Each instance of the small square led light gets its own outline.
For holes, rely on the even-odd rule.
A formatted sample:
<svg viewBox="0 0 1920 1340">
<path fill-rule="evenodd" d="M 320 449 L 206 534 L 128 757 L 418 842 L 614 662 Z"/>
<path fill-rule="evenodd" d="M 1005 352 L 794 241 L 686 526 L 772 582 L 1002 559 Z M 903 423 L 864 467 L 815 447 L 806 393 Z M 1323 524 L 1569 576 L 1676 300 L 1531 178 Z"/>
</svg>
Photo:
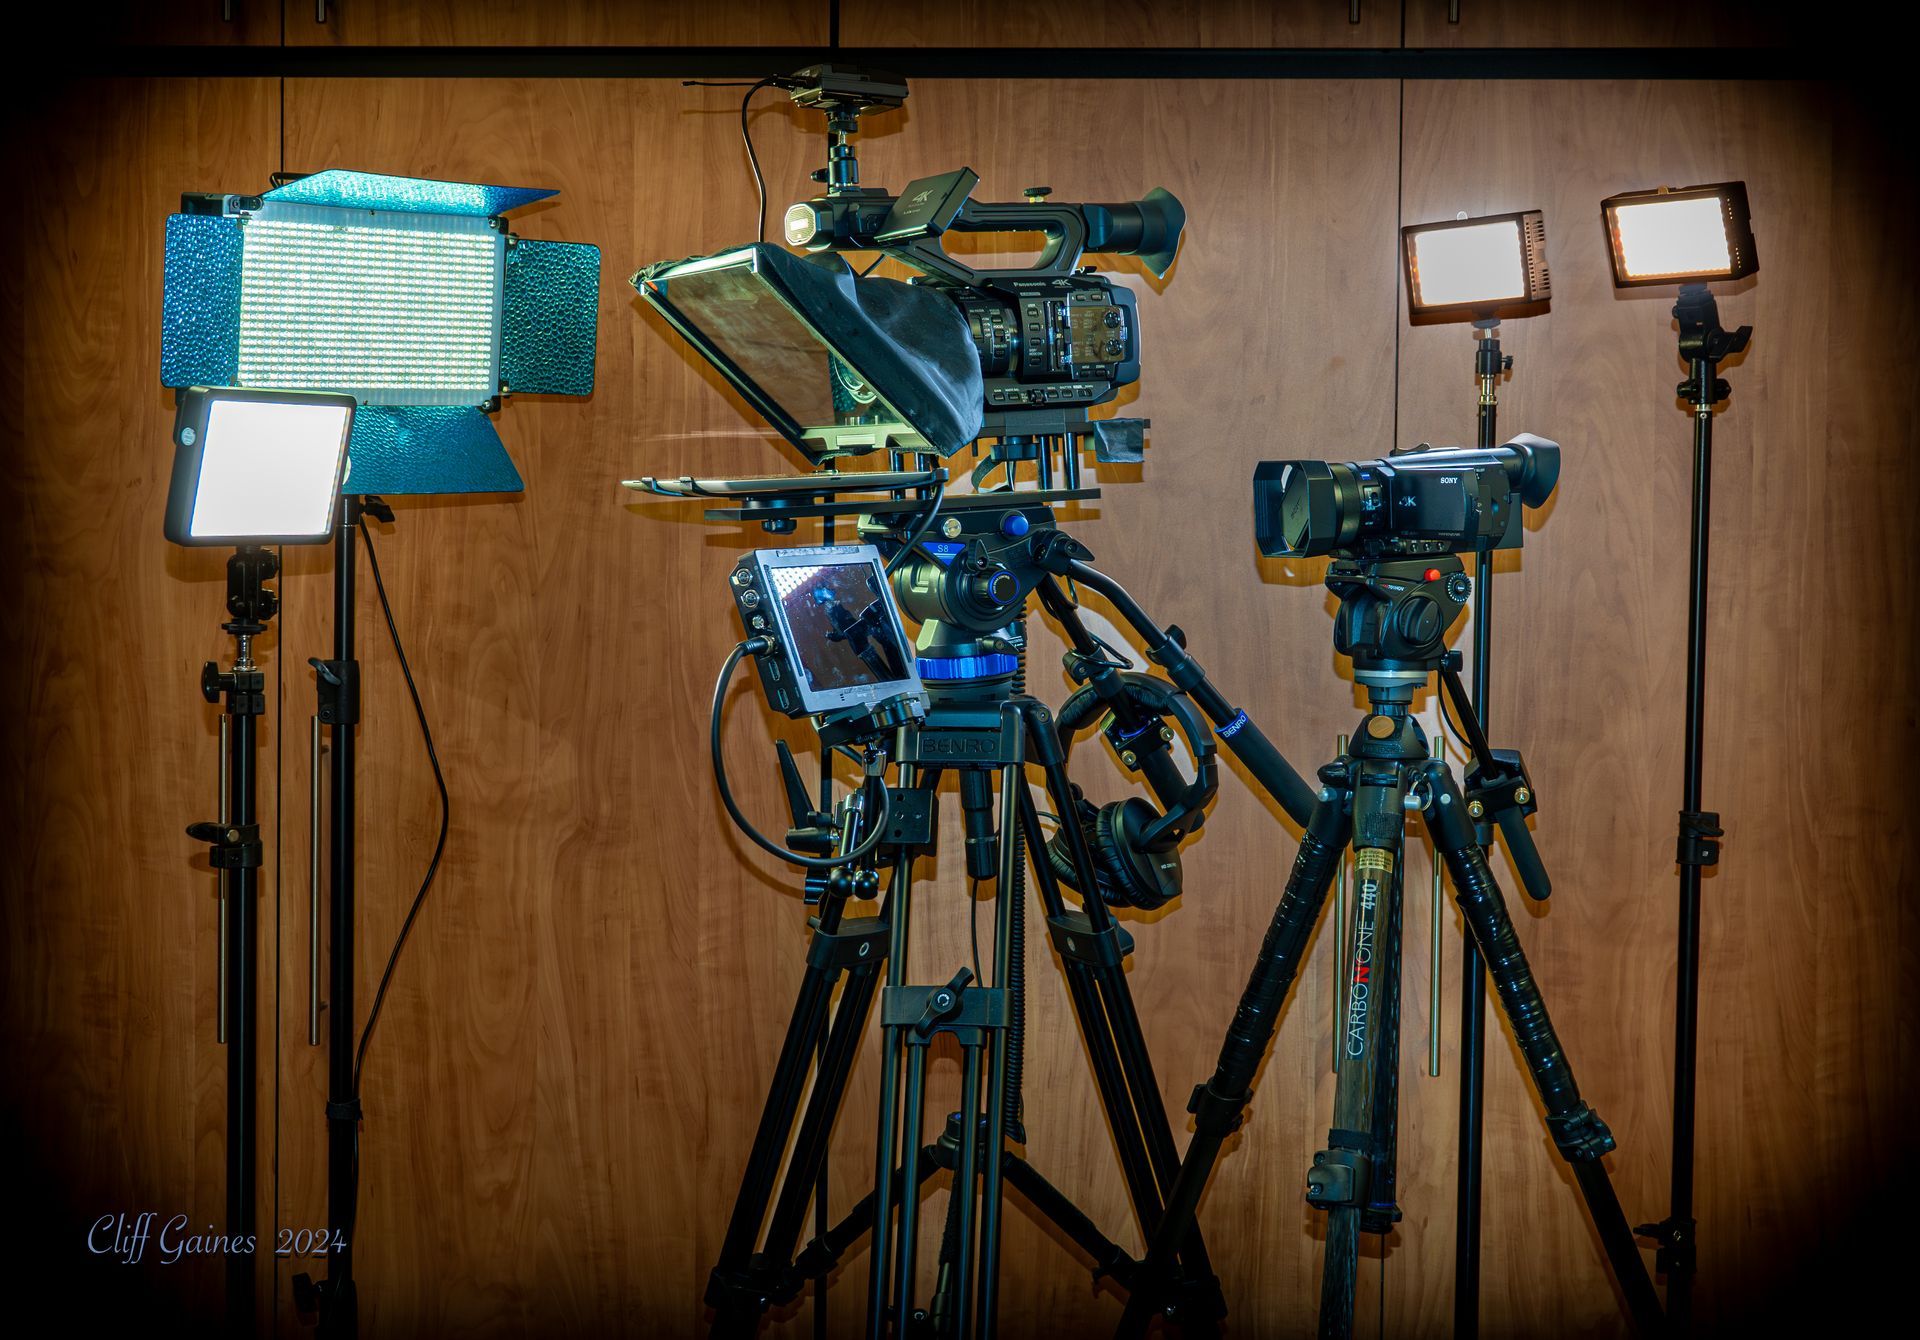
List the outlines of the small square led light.
<svg viewBox="0 0 1920 1340">
<path fill-rule="evenodd" d="M 1745 182 L 1726 182 L 1680 189 L 1663 188 L 1619 194 L 1601 202 L 1616 288 L 1740 279 L 1758 271 Z"/>
<path fill-rule="evenodd" d="M 1550 299 L 1550 282 L 1545 257 L 1544 218 L 1539 210 L 1404 226 L 1401 231 L 1410 316 L 1418 320 L 1490 319 L 1500 315 L 1526 315 L 1539 311 Z"/>
<path fill-rule="evenodd" d="M 165 518 L 165 538 L 180 545 L 296 544 L 325 542 L 331 536 L 356 401 L 346 394 L 233 388 L 191 387 L 180 390 L 174 430 L 175 456 Z"/>
</svg>

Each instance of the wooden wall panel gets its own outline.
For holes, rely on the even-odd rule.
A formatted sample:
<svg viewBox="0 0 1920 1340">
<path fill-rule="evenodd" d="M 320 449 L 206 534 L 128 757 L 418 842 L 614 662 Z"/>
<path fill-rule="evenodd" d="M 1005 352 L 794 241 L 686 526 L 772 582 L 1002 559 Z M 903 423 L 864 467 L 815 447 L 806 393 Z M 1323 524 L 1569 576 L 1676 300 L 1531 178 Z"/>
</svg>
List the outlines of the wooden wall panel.
<svg viewBox="0 0 1920 1340">
<path fill-rule="evenodd" d="M 721 587 L 733 554 L 757 541 L 661 505 L 630 506 L 615 484 L 624 474 L 792 468 L 632 300 L 623 277 L 638 262 L 715 249 L 750 232 L 751 186 L 740 162 L 730 96 L 661 84 L 327 83 L 290 83 L 288 162 L 536 182 L 562 188 L 560 201 L 518 225 L 527 234 L 596 239 L 606 250 L 600 388 L 591 402 L 515 402 L 501 424 L 530 484 L 524 498 L 407 508 L 384 552 L 455 799 L 454 853 L 409 949 L 369 1062 L 362 1258 L 367 1300 L 384 1325 L 600 1328 L 639 1314 L 690 1329 L 797 981 L 804 938 L 791 880 L 770 861 L 745 861 L 712 796 L 702 737 L 707 678 L 736 636 Z M 1276 410 L 1361 453 L 1384 450 L 1390 417 L 1394 91 L 1387 85 L 1134 85 L 1158 133 L 1095 168 L 1048 160 L 987 114 L 1015 99 L 1043 122 L 1081 125 L 1113 90 L 1092 84 L 1013 89 L 927 82 L 904 124 L 869 139 L 867 179 L 897 181 L 966 160 L 1005 198 L 1037 174 L 1081 198 L 1114 198 L 1166 183 L 1196 218 L 1188 250 L 1162 293 L 1143 292 L 1150 374 L 1128 412 L 1162 413 L 1144 481 L 1120 476 L 1083 533 L 1254 710 L 1291 735 L 1301 722 L 1290 702 L 1327 670 L 1320 610 L 1319 591 L 1244 588 L 1252 553 L 1244 534 L 1223 544 L 1200 521 L 1213 499 L 1241 497 Z M 1275 891 L 1248 851 L 1283 862 L 1291 839 L 1237 781 L 1193 859 L 1193 908 L 1144 928 L 1136 981 L 1171 1096 L 1187 1090 L 1196 1050 L 1212 1046 Z M 431 790 L 394 673 L 369 646 L 367 850 L 395 854 L 393 870 L 367 881 L 363 972 L 373 972 L 431 842 Z M 1120 1232 L 1126 1204 L 1056 976 L 1037 952 L 1030 1101 L 1035 1158 Z M 1277 1061 L 1306 1082 L 1277 1086 L 1262 1109 L 1260 1164 L 1290 1186 L 1316 1138 L 1330 1007 L 1322 998 Z M 1094 1325 L 1111 1312 L 1042 1233 L 1017 1216 L 1010 1228 L 1011 1292 L 1027 1325 Z M 921 896 L 915 971 L 944 980 L 965 953 L 964 898 L 948 876 Z M 758 695 L 739 686 L 728 754 L 755 815 L 778 815 Z M 774 207 L 802 192 L 817 142 L 772 107 L 758 121 Z M 870 1175 L 872 1064 L 858 1073 L 834 1163 L 840 1204 L 849 1205 Z M 1290 1294 L 1308 1278 L 1304 1256 L 1222 1245 L 1239 1298 L 1279 1271 Z M 1264 1197 L 1244 1165 L 1216 1198 L 1230 1216 Z M 1034 677 L 1049 698 L 1064 693 L 1055 644 L 1043 638 Z M 1242 322 L 1239 361 L 1216 358 L 1201 332 Z M 1330 742 L 1348 695 L 1334 686 L 1309 737 Z M 317 1108 L 318 1074 L 290 1076 L 289 1114 Z M 844 1271 L 835 1306 L 857 1309 L 865 1251 Z M 1354 248 L 1341 220 L 1370 217 L 1375 246 Z M 320 1184 L 289 1155 L 289 1202 Z M 1338 330 L 1296 318 L 1353 306 Z M 1220 295 L 1252 283 L 1267 297 L 1221 306 Z M 297 1117 L 287 1142 L 312 1141 L 319 1122 Z M 1239 372 L 1248 362 L 1271 370 L 1251 392 Z M 1237 570 L 1232 606 L 1208 595 Z M 1297 244 L 1286 256 L 1267 245 L 1274 228 Z M 1206 119 L 1175 115 L 1199 98 Z"/>
<path fill-rule="evenodd" d="M 1703 1314 L 1723 1325 L 1771 1317 L 1800 1289 L 1784 1262 L 1825 1258 L 1861 1184 L 1830 1160 L 1895 1138 L 1886 1107 L 1912 1087 L 1896 1058 L 1900 1027 L 1872 1003 L 1897 996 L 1906 953 L 1895 911 L 1867 893 L 1871 865 L 1910 885 L 1910 857 L 1872 849 L 1900 824 L 1891 800 L 1850 762 L 1861 750 L 1910 748 L 1914 723 L 1874 719 L 1883 684 L 1912 676 L 1911 621 L 1865 658 L 1857 639 L 1877 622 L 1874 595 L 1835 574 L 1885 569 L 1902 528 L 1892 509 L 1861 506 L 1865 480 L 1896 476 L 1913 445 L 1912 392 L 1872 393 L 1864 366 L 1832 357 L 1861 288 L 1912 293 L 1913 260 L 1870 220 L 1900 215 L 1905 188 L 1882 174 L 1865 114 L 1823 87 L 1781 85 L 1409 83 L 1403 207 L 1408 222 L 1534 207 L 1546 210 L 1554 312 L 1502 328 L 1516 368 L 1502 391 L 1501 429 L 1543 432 L 1565 448 L 1558 497 L 1497 581 L 1492 733 L 1525 749 L 1544 801 L 1535 829 L 1557 891 L 1521 931 L 1585 1090 L 1620 1139 L 1611 1165 L 1635 1222 L 1665 1214 L 1676 880 L 1670 859 L 1681 775 L 1691 418 L 1671 393 L 1683 375 L 1667 293 L 1614 294 L 1597 214 L 1602 196 L 1647 185 L 1744 178 L 1752 191 L 1761 274 L 1722 297 L 1724 321 L 1756 328 L 1750 350 L 1723 370 L 1734 391 L 1717 424 L 1705 798 L 1729 830 L 1722 865 L 1706 879 L 1699 1144 Z M 1486 1318 L 1499 1333 L 1592 1333 L 1617 1321 L 1598 1246 L 1546 1142 L 1508 1045 L 1495 1045 L 1488 1071 Z M 1400 418 L 1406 435 L 1458 441 L 1473 430 L 1472 338 L 1466 326 L 1433 326 L 1402 333 Z M 1412 1244 L 1411 1275 L 1451 1275 L 1452 1236 L 1435 1232 Z M 1414 1334 L 1440 1325 L 1446 1314 L 1408 1297 L 1395 1315 Z M 1904 303 L 1876 340 L 1910 338 L 1913 316 Z M 1474 132 L 1492 110 L 1508 128 L 1490 142 Z"/>
<path fill-rule="evenodd" d="M 828 39 L 828 0 L 720 0 L 716 3 L 688 3 L 684 0 L 434 0 L 328 0 L 323 21 L 318 18 L 314 0 L 280 0 L 285 9 L 284 32 L 287 45 L 420 46 L 583 46 L 824 44 Z"/>
<path fill-rule="evenodd" d="M 1174 0 L 1170 3 L 1075 4 L 1052 0 L 1031 3 L 1020 0 L 840 0 L 841 41 L 853 47 L 1239 47 L 1391 47 L 1400 45 L 1401 5 L 1398 0 L 1362 0 L 1357 24 L 1346 0 Z"/>
<path fill-rule="evenodd" d="M 6 538 L 9 806 L 27 840 L 5 886 L 7 1054 L 23 1058 L 17 1120 L 47 1200 L 70 1225 L 102 1202 L 218 1214 L 222 1077 L 212 1033 L 211 898 L 180 830 L 212 782 L 213 727 L 193 688 L 198 660 L 220 654 L 218 558 L 167 552 L 157 533 L 169 402 L 154 384 L 161 220 L 181 188 L 245 189 L 273 169 L 336 166 L 559 187 L 515 231 L 604 247 L 599 390 L 592 399 L 517 398 L 499 422 L 529 485 L 524 496 L 401 503 L 379 552 L 453 794 L 449 856 L 402 961 L 368 1059 L 360 1263 L 370 1332 L 691 1333 L 801 965 L 804 916 L 789 873 L 733 836 L 713 794 L 702 734 L 710 677 L 737 634 L 722 587 L 733 556 L 760 540 L 620 491 L 625 475 L 785 471 L 795 463 L 631 297 L 632 267 L 742 241 L 754 212 L 731 92 L 644 81 L 309 81 L 287 82 L 284 160 L 273 83 L 87 84 L 37 105 L 9 160 L 47 208 L 15 215 L 4 315 L 18 348 L 3 403 L 21 506 Z M 1069 524 L 1307 769 L 1359 715 L 1349 670 L 1333 657 L 1321 563 L 1259 562 L 1249 541 L 1246 486 L 1255 460 L 1293 454 L 1346 459 L 1471 432 L 1471 339 L 1461 327 L 1406 329 L 1396 306 L 1395 223 L 1530 205 L 1548 209 L 1557 310 L 1504 331 L 1517 362 L 1502 420 L 1566 444 L 1562 491 L 1501 581 L 1494 735 L 1526 749 L 1546 802 L 1536 830 L 1561 890 L 1521 926 L 1587 1093 L 1621 1137 L 1613 1165 L 1633 1218 L 1664 1210 L 1688 419 L 1666 393 L 1681 374 L 1663 298 L 1611 295 L 1593 206 L 1613 189 L 1738 174 L 1753 183 L 1763 273 L 1725 302 L 1758 329 L 1720 426 L 1709 801 L 1729 818 L 1726 863 L 1708 882 L 1701 1186 L 1708 1322 L 1778 1319 L 1807 1275 L 1838 1270 L 1912 1100 L 1911 1043 L 1895 1010 L 1911 986 L 1913 861 L 1891 778 L 1914 747 L 1912 616 L 1892 498 L 1915 445 L 1913 390 L 1890 361 L 1915 340 L 1910 186 L 1887 170 L 1886 117 L 1819 89 L 1779 85 L 929 82 L 860 141 L 868 180 L 893 184 L 967 162 L 993 199 L 1045 180 L 1065 199 L 1116 199 L 1165 184 L 1188 204 L 1188 243 L 1166 282 L 1116 266 L 1139 291 L 1148 359 L 1121 411 L 1155 418 L 1146 466 L 1101 471 L 1108 495 Z M 1329 946 L 1321 935 L 1203 1218 L 1243 1333 L 1310 1335 L 1319 1246 L 1298 1187 L 1331 1112 Z M 1132 980 L 1171 1110 L 1207 1071 L 1295 842 L 1232 766 L 1174 910 L 1138 919 Z M 1489 1057 L 1487 1335 L 1621 1334 L 1623 1324 L 1571 1184 L 1552 1153 L 1509 1043 Z M 1457 918 L 1446 914 L 1442 1079 L 1423 1078 L 1428 922 L 1420 893 L 1407 911 L 1402 1226 L 1362 1269 L 1362 1322 L 1405 1335 L 1444 1333 L 1451 1285 Z M 361 1015 L 432 846 L 438 813 L 417 730 L 363 569 Z M 1055 969 L 1034 921 L 1028 1116 L 1034 1161 L 1125 1242 L 1137 1242 Z M 323 1052 L 305 1047 L 304 823 L 281 832 L 278 1127 L 280 1223 L 321 1221 Z M 327 653 L 328 553 L 292 553 L 273 665 L 285 812 L 304 807 L 311 656 Z M 1008 1335 L 1100 1332 L 1118 1311 L 1055 1240 L 1016 1209 L 1008 1221 Z M 914 975 L 942 981 L 966 956 L 968 907 L 952 857 L 923 867 Z M 774 213 L 806 190 L 818 131 L 770 97 L 754 122 Z M 751 814 L 777 822 L 766 716 L 744 682 L 729 701 L 729 763 Z M 868 1048 L 835 1143 L 835 1206 L 867 1186 L 876 1070 Z M 103 1276 L 176 1306 L 218 1287 L 197 1275 Z M 868 1253 L 855 1250 L 833 1293 L 835 1333 L 855 1325 Z M 1036 633 L 1035 691 L 1062 698 L 1057 639 Z M 1137 110 L 1138 136 L 1080 141 L 1117 99 Z M 1092 748 L 1081 767 L 1096 798 L 1120 794 Z M 935 1063 L 935 1112 L 958 1091 L 950 1055 Z"/>
<path fill-rule="evenodd" d="M 163 1267 L 153 1246 L 133 1267 L 86 1252 L 87 1229 L 102 1214 L 187 1214 L 196 1231 L 224 1216 L 225 1055 L 216 1043 L 217 899 L 204 848 L 186 839 L 185 825 L 217 817 L 218 719 L 198 693 L 201 662 L 230 659 L 222 553 L 178 550 L 161 540 L 174 407 L 158 381 L 163 223 L 183 191 L 262 183 L 273 167 L 278 124 L 273 84 L 238 81 L 96 82 L 10 89 L 6 174 L 22 195 L 5 220 L 6 383 L 0 406 L 10 516 L 0 531 L 6 701 L 0 744 L 10 845 L 0 882 L 0 932 L 9 947 L 5 979 L 6 1130 L 16 1154 L 21 1275 L 96 1319 L 137 1305 L 152 1326 L 218 1299 L 222 1273 L 209 1258 Z M 273 1017 L 271 970 L 277 890 L 271 865 L 261 878 L 262 1024 Z M 272 843 L 277 715 L 262 729 L 262 827 Z M 261 1179 L 268 1186 L 271 1106 L 262 1099 Z M 257 644 L 270 672 L 281 663 L 276 633 Z M 262 1038 L 261 1070 L 271 1074 L 272 1042 Z"/>
</svg>

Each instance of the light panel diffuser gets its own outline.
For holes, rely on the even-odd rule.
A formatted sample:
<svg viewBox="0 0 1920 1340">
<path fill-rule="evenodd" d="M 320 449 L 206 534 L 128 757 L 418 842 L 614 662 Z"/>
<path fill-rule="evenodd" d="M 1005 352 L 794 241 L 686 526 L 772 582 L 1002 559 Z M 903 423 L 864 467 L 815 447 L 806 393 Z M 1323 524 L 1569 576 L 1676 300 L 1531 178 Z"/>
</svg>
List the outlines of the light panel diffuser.
<svg viewBox="0 0 1920 1340">
<path fill-rule="evenodd" d="M 1402 227 L 1402 249 L 1410 313 L 1416 320 L 1489 319 L 1502 315 L 1524 315 L 1543 310 L 1551 295 L 1545 256 L 1544 220 L 1540 210 Z"/>
<path fill-rule="evenodd" d="M 303 217 L 283 217 L 290 207 L 268 207 L 246 225 L 242 263 L 238 383 L 249 386 L 348 391 L 371 405 L 481 404 L 498 392 L 500 278 L 505 239 L 482 220 L 452 217 L 362 214 L 371 224 L 313 217 L 342 212 L 293 206 Z"/>
<path fill-rule="evenodd" d="M 187 388 L 180 393 L 174 432 L 175 456 L 164 530 L 171 541 L 188 545 L 231 545 L 245 543 L 319 543 L 329 538 L 355 409 L 352 396 L 238 388 Z"/>
<path fill-rule="evenodd" d="M 1729 182 L 1673 190 L 1668 188 L 1620 194 L 1601 202 L 1616 287 L 1628 287 L 1741 279 L 1758 271 L 1745 183 Z"/>
</svg>

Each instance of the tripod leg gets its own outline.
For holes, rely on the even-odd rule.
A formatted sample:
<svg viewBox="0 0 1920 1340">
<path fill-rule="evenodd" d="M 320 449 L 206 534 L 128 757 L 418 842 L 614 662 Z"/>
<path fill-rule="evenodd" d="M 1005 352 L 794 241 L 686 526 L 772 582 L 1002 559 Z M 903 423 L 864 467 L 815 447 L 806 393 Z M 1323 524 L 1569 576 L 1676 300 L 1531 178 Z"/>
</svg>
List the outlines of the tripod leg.
<svg viewBox="0 0 1920 1340">
<path fill-rule="evenodd" d="M 1398 1045 L 1393 1035 L 1398 969 L 1396 946 L 1404 843 L 1404 770 L 1396 761 L 1355 762 L 1357 774 L 1353 799 L 1354 893 L 1351 926 L 1346 932 L 1348 974 L 1334 1106 L 1328 1148 L 1316 1153 L 1308 1179 L 1308 1201 L 1329 1211 L 1318 1324 L 1321 1340 L 1347 1340 L 1352 1335 L 1360 1234 L 1365 1230 L 1382 1231 L 1391 1221 L 1391 1208 L 1384 1216 L 1375 1210 L 1387 1149 L 1383 1136 L 1393 1125 L 1393 1084 Z"/>
<path fill-rule="evenodd" d="M 869 1340 L 884 1340 L 891 1268 L 894 1218 L 894 1156 L 899 1115 L 897 1110 L 902 1044 L 898 1029 L 883 1028 L 881 1039 L 881 1073 L 876 1142 L 871 1264 L 866 1327 Z M 889 919 L 890 939 L 887 985 L 894 988 L 905 984 L 912 860 L 903 854 L 895 867 L 883 915 Z M 908 768 L 901 768 L 900 783 L 903 788 L 914 784 Z M 909 1212 L 905 1226 L 911 1231 L 913 1217 Z"/>
<path fill-rule="evenodd" d="M 825 1160 L 828 1142 L 866 1026 L 880 971 L 877 963 L 852 969 L 829 1029 L 814 1088 L 795 1140 L 787 1175 L 774 1208 L 762 1255 L 775 1266 L 784 1266 L 792 1259 L 809 1201 L 821 1199 L 817 1178 Z"/>
<path fill-rule="evenodd" d="M 1546 1113 L 1549 1130 L 1562 1156 L 1570 1162 L 1639 1332 L 1656 1335 L 1664 1326 L 1657 1294 L 1601 1159 L 1615 1146 L 1612 1135 L 1598 1115 L 1582 1098 L 1522 949 L 1503 898 L 1474 835 L 1463 798 L 1445 768 L 1435 768 L 1426 814 L 1430 831 L 1448 867 L 1467 926 L 1477 941 Z"/>
<path fill-rule="evenodd" d="M 922 1043 L 908 1045 L 902 1138 L 905 1142 L 901 1179 L 905 1187 L 917 1187 L 919 1183 L 920 1136 L 923 1123 L 925 1082 L 928 1046 Z M 918 1218 L 918 1200 L 910 1195 L 902 1200 L 894 1292 L 895 1336 L 908 1336 L 913 1310 Z"/>
<path fill-rule="evenodd" d="M 710 1275 L 706 1300 L 716 1311 L 715 1330 L 732 1331 L 744 1324 L 749 1331 L 763 1309 L 763 1284 L 754 1269 L 755 1250 L 813 1058 L 813 1050 L 825 1020 L 840 969 L 811 955 L 794 1007 L 723 1243 L 719 1261 Z M 831 937 L 839 925 L 844 901 L 836 899 L 822 909 L 821 930 Z"/>
<path fill-rule="evenodd" d="M 1024 987 L 1024 963 L 1016 960 L 1024 951 L 1024 934 L 1016 936 L 1016 927 L 1025 918 L 1023 868 L 1028 853 L 1045 849 L 1032 847 L 1032 833 L 1022 842 L 1024 809 L 1033 808 L 1022 766 L 1010 766 L 1000 772 L 1001 802 L 999 860 L 995 892 L 995 927 L 992 984 L 1006 993 L 1009 1007 L 1007 1023 L 993 1034 L 985 1118 L 980 1123 L 985 1162 L 982 1201 L 978 1311 L 983 1336 L 991 1338 L 997 1332 L 1003 1184 L 1006 1145 L 1014 1119 L 1009 1091 L 1014 1028 L 1021 1026 L 1017 1012 Z"/>
<path fill-rule="evenodd" d="M 1348 794 L 1342 786 L 1323 788 L 1314 806 L 1284 893 L 1280 898 L 1210 1080 L 1197 1088 L 1189 1109 L 1195 1116 L 1195 1132 L 1170 1190 L 1160 1226 L 1154 1234 L 1140 1272 L 1142 1284 L 1130 1293 L 1119 1335 L 1141 1336 L 1160 1303 L 1152 1282 L 1167 1276 L 1193 1227 L 1198 1203 L 1227 1137 L 1239 1126 L 1257 1070 L 1276 1026 L 1279 1011 L 1294 980 L 1307 941 L 1322 908 L 1346 844 Z"/>
<path fill-rule="evenodd" d="M 1086 945 L 1063 929 L 1073 924 L 1041 841 L 1037 811 L 1030 793 L 1022 786 L 1018 811 L 1048 919 L 1062 936 L 1061 951 L 1070 1000 L 1083 1032 L 1098 1091 L 1118 1149 L 1124 1178 L 1144 1234 L 1152 1234 L 1162 1215 L 1162 1200 L 1144 1138 L 1133 1112 L 1133 1100 L 1087 958 L 1104 956 L 1118 963 L 1122 955 L 1116 944 L 1119 934 L 1105 906 L 1092 896 L 1085 900 Z M 1093 859 L 1078 824 L 1064 823 L 1062 829 L 1085 889 L 1095 888 Z M 1043 762 L 1055 803 L 1068 805 L 1058 813 L 1072 814 L 1071 794 L 1055 748 L 1051 764 Z"/>
</svg>

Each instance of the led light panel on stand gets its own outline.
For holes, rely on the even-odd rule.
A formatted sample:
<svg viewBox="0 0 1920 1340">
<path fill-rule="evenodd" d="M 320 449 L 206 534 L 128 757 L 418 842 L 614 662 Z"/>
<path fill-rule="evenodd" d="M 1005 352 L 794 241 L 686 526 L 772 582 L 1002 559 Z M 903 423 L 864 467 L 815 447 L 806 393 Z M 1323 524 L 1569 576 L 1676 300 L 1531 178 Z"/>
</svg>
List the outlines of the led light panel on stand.
<svg viewBox="0 0 1920 1340">
<path fill-rule="evenodd" d="M 218 545 L 323 543 L 330 540 L 355 407 L 354 397 L 345 394 L 195 387 L 180 392 L 173 437 L 176 452 L 165 520 L 166 538 L 180 545 Z"/>
<path fill-rule="evenodd" d="M 592 392 L 600 252 L 594 246 L 513 238 L 499 215 L 554 195 L 549 191 L 328 171 L 294 180 L 258 196 L 188 196 L 168 222 L 162 358 L 162 383 L 171 386 L 215 385 L 338 392 L 358 400 L 345 492 L 389 495 L 518 491 L 523 484 L 487 414 L 513 391 L 583 396 Z"/>
<path fill-rule="evenodd" d="M 1545 257 L 1544 220 L 1540 210 L 1405 226 L 1401 231 L 1410 316 L 1417 321 L 1478 320 L 1538 313 L 1550 302 L 1551 292 Z"/>
<path fill-rule="evenodd" d="M 1616 288 L 1738 280 L 1757 272 L 1757 261 L 1745 182 L 1727 182 L 1675 190 L 1670 188 L 1625 193 L 1603 200 L 1602 208 Z"/>
</svg>

